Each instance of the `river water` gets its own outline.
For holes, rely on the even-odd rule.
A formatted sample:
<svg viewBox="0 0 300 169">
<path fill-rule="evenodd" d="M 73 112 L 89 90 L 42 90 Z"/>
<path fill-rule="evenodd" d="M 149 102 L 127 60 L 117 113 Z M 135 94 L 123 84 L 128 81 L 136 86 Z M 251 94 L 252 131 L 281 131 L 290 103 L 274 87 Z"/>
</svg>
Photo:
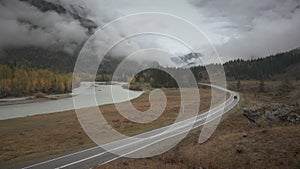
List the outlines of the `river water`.
<svg viewBox="0 0 300 169">
<path fill-rule="evenodd" d="M 67 98 L 56 100 L 23 104 L 10 105 L 0 106 L 0 120 L 10 119 L 35 115 L 41 114 L 45 114 L 64 111 L 70 110 L 74 110 L 76 105 L 76 109 L 84 108 L 89 107 L 109 104 L 122 102 L 126 101 L 131 100 L 140 96 L 143 92 L 136 91 L 132 91 L 122 88 L 122 84 L 106 85 L 100 84 L 102 83 L 83 82 L 79 88 L 73 90 L 74 100 L 76 100 L 76 104 L 74 105 L 73 98 Z"/>
</svg>

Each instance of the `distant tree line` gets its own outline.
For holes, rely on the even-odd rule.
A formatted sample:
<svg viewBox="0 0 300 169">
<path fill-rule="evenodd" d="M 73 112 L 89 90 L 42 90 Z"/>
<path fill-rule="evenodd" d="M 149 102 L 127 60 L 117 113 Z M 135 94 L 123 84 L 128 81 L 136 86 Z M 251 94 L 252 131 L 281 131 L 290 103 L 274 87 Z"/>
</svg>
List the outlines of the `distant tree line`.
<svg viewBox="0 0 300 169">
<path fill-rule="evenodd" d="M 229 63 L 224 64 L 224 67 L 226 74 L 227 77 L 237 79 L 243 80 L 247 80 L 252 79 L 259 80 L 262 78 L 266 79 L 270 79 L 273 75 L 284 73 L 288 67 L 292 65 L 300 62 L 300 49 L 296 49 L 288 52 L 282 53 L 281 53 L 264 58 L 255 59 L 249 60 L 242 60 L 240 59 L 228 62 Z"/>
<path fill-rule="evenodd" d="M 133 90 L 141 90 L 144 88 L 175 88 L 182 87 L 188 87 L 195 86 L 197 81 L 198 80 L 194 77 L 193 72 L 188 69 L 178 68 L 166 68 L 160 67 L 159 69 L 155 68 L 147 69 L 139 73 L 132 78 L 130 82 L 129 88 Z"/>
<path fill-rule="evenodd" d="M 300 49 L 295 49 L 288 52 L 276 54 L 265 58 L 261 58 L 249 60 L 242 60 L 240 59 L 228 62 L 223 65 L 226 76 L 228 78 L 234 79 L 239 81 L 241 80 L 258 80 L 260 83 L 260 90 L 263 91 L 264 85 L 264 80 L 271 79 L 273 75 L 284 73 L 288 67 L 292 65 L 300 62 Z M 134 84 L 143 83 L 149 83 L 151 87 L 157 88 L 164 87 L 177 87 L 177 83 L 171 76 L 166 73 L 156 69 L 149 69 L 146 71 L 144 71 L 135 76 L 133 80 Z M 203 66 L 199 66 L 190 68 L 193 73 L 196 80 L 200 82 L 201 81 L 209 80 L 208 73 L 207 75 L 206 67 Z M 186 70 L 183 68 L 161 68 L 173 72 L 178 70 L 182 71 Z M 207 65 L 207 67 L 217 67 L 222 65 L 214 64 L 210 64 L 212 65 Z M 179 76 L 184 76 L 184 72 L 183 74 Z M 237 85 L 240 86 L 240 82 Z"/>
<path fill-rule="evenodd" d="M 157 69 L 148 69 L 139 73 L 133 77 L 132 78 L 130 82 L 129 89 L 134 90 L 142 90 L 146 88 L 167 88 L 178 87 L 178 86 L 175 80 L 171 75 L 164 71 Z"/>
<path fill-rule="evenodd" d="M 27 95 L 41 92 L 49 94 L 52 93 L 64 93 L 72 91 L 72 73 L 66 74 L 59 74 L 52 71 L 47 70 L 31 69 L 33 70 L 4 65 L 0 65 L 0 97 L 7 97 L 12 96 L 14 97 Z"/>
<path fill-rule="evenodd" d="M 71 91 L 72 73 L 76 58 L 68 54 L 57 52 L 50 52 L 47 50 L 31 48 L 7 50 L 1 54 L 0 64 L 0 97 L 27 95 L 38 92 L 49 93 L 63 93 Z M 289 66 L 300 62 L 300 48 L 285 53 L 281 53 L 264 58 L 248 60 L 243 60 L 239 59 L 225 63 L 223 66 L 227 77 L 236 80 L 257 80 L 262 81 L 272 78 L 274 75 L 284 73 Z M 131 73 L 120 75 L 119 79 L 127 80 L 131 78 L 131 83 L 130 87 L 138 89 L 151 87 L 156 88 L 167 88 L 178 87 L 177 83 L 171 75 L 165 72 L 172 72 L 182 79 L 177 79 L 184 83 L 187 87 L 192 80 L 187 74 L 188 69 L 182 68 L 165 68 L 158 65 L 156 67 L 163 70 L 155 69 L 148 69 L 132 77 Z M 96 81 L 110 81 L 115 70 L 122 60 L 121 58 L 105 58 L 99 68 Z M 196 81 L 207 81 L 209 78 L 205 66 L 190 67 Z M 82 74 L 80 78 L 75 81 L 79 82 L 83 79 L 91 79 L 89 74 Z M 222 65 L 212 64 L 211 67 Z M 49 54 L 44 56 L 44 52 Z"/>
</svg>

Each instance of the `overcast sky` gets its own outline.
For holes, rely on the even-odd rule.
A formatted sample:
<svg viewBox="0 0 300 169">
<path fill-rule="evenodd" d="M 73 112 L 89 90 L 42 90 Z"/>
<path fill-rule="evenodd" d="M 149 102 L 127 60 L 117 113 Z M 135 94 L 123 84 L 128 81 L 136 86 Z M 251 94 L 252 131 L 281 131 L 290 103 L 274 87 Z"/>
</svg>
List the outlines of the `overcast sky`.
<svg viewBox="0 0 300 169">
<path fill-rule="evenodd" d="M 300 47 L 300 0 L 253 0 L 249 1 L 233 0 L 153 0 L 139 0 L 137 1 L 127 0 L 47 0 L 62 4 L 65 8 L 70 9 L 71 5 L 79 6 L 85 9 L 79 13 L 95 21 L 101 27 L 117 18 L 128 15 L 144 12 L 161 12 L 177 16 L 186 20 L 197 27 L 217 50 L 220 55 L 223 62 L 233 59 L 240 58 L 248 59 L 255 57 L 260 57 Z M 58 44 L 65 46 L 65 50 L 72 51 L 79 44 L 85 41 L 89 36 L 86 29 L 81 26 L 79 22 L 75 20 L 69 15 L 60 15 L 53 11 L 44 13 L 25 3 L 17 0 L 0 0 L 0 47 L 33 45 L 42 47 Z M 152 27 L 156 30 L 163 30 L 171 32 L 175 29 L 184 29 L 186 26 L 180 25 L 176 28 L 172 27 L 168 27 L 168 21 L 165 25 L 157 24 L 155 20 L 160 18 L 152 18 L 152 20 L 147 20 L 140 19 L 128 26 L 121 26 L 113 29 L 109 36 L 115 36 L 116 39 L 126 33 L 127 30 L 132 29 L 141 30 L 147 27 Z M 187 51 L 183 48 L 179 47 L 177 42 L 173 43 L 171 39 L 152 37 L 151 47 L 158 47 L 163 46 L 171 50 L 172 54 L 181 54 Z M 119 47 L 118 53 L 126 52 L 126 49 L 136 50 L 139 48 L 146 48 L 149 43 L 143 44 L 145 40 L 135 40 L 131 47 Z M 193 42 L 192 47 L 200 53 L 205 47 L 202 42 Z M 22 21 L 27 20 L 42 28 L 34 29 Z M 176 22 L 170 21 L 170 26 Z M 193 33 L 186 36 L 193 37 Z M 113 38 L 107 38 L 106 40 L 115 39 Z"/>
</svg>

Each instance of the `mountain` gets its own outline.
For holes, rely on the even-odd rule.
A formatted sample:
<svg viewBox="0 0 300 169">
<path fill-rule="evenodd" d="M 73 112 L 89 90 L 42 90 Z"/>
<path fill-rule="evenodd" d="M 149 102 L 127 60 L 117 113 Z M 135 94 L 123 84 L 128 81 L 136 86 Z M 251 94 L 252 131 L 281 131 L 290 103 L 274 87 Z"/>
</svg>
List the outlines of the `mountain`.
<svg viewBox="0 0 300 169">
<path fill-rule="evenodd" d="M 20 46 L 1 46 L 0 53 L 0 64 L 6 64 L 29 69 L 46 69 L 61 73 L 72 72 L 74 67 L 77 56 L 85 40 L 71 40 L 61 41 L 64 37 L 60 35 L 57 36 L 60 37 L 56 39 L 57 43 L 48 44 L 40 45 L 29 45 L 25 43 Z M 57 0 L 16 0 L 16 3 L 12 3 L 17 9 L 22 10 L 19 4 L 24 3 L 32 7 L 30 10 L 34 13 L 35 9 L 47 15 L 44 16 L 48 16 L 47 13 L 50 12 L 56 13 L 61 18 L 71 21 L 77 21 L 83 29 L 83 33 L 85 30 L 86 38 L 90 36 L 97 29 L 98 25 L 94 21 L 89 18 L 88 13 L 84 8 L 79 5 L 62 3 L 61 1 Z M 49 35 L 43 36 L 36 35 L 37 39 L 40 38 L 52 37 L 60 31 L 56 31 L 49 29 L 45 30 L 45 23 L 37 21 L 31 17 L 26 17 L 19 16 L 15 19 L 20 25 L 24 25 L 28 26 L 28 34 L 32 34 L 42 30 L 46 34 L 50 33 Z M 5 1 L 2 5 L 6 6 L 9 1 Z M 67 48 L 72 48 L 72 50 L 64 50 Z M 31 41 L 35 41 L 35 39 L 31 39 Z"/>
<path fill-rule="evenodd" d="M 201 64 L 201 62 L 200 58 L 204 56 L 203 55 L 199 53 L 189 53 L 189 54 L 182 56 L 174 57 L 170 58 L 172 62 L 176 64 L 179 67 L 184 67 L 188 68 L 197 66 Z"/>
<path fill-rule="evenodd" d="M 42 12 L 46 12 L 53 11 L 61 15 L 68 15 L 72 17 L 80 22 L 81 26 L 87 29 L 89 33 L 92 33 L 98 26 L 96 23 L 87 17 L 87 14 L 83 7 L 72 5 L 70 5 L 68 9 L 62 5 L 58 3 L 60 1 L 54 2 L 52 2 L 44 0 L 19 0 L 19 1 L 28 3 Z M 28 21 L 27 21 L 27 22 L 31 23 Z"/>
<path fill-rule="evenodd" d="M 93 33 L 98 26 L 91 18 L 91 12 L 86 8 L 76 3 L 66 3 L 62 0 L 14 0 L 18 3 L 12 3 L 9 5 L 14 5 L 16 9 L 22 10 L 20 4 L 25 4 L 30 6 L 29 11 L 33 14 L 38 13 L 40 16 L 40 12 L 47 15 L 42 15 L 46 22 L 48 17 L 58 17 L 58 19 L 52 20 L 51 23 L 40 22 L 41 18 L 37 17 L 38 19 L 30 15 L 25 17 L 20 16 L 16 17 L 16 21 L 26 28 L 29 35 L 27 38 L 29 42 L 41 39 L 47 39 L 41 44 L 28 44 L 27 41 L 22 42 L 22 45 L 10 46 L 6 46 L 0 49 L 0 64 L 6 64 L 13 65 L 18 67 L 38 69 L 47 69 L 62 73 L 72 72 L 80 49 L 89 36 Z M 191 53 L 184 56 L 175 57 L 170 59 L 179 67 L 191 67 L 199 65 L 199 59 L 202 55 L 199 53 Z M 103 70 L 100 70 L 101 73 L 108 74 L 112 74 L 113 71 L 121 61 L 120 58 L 107 57 L 102 64 Z M 72 29 L 69 24 L 73 23 L 74 20 L 80 28 L 76 28 L 75 30 L 83 28 L 83 32 L 87 35 L 82 38 L 73 38 L 71 36 L 78 31 L 72 32 L 73 34 L 63 34 L 68 32 L 69 28 Z M 145 63 L 148 65 L 161 66 L 157 63 Z M 57 20 L 67 21 L 58 24 L 54 22 Z M 7 5 L 11 1 L 7 0 L 2 5 Z M 64 25 L 61 29 L 61 24 Z M 56 24 L 59 26 L 52 26 L 55 25 Z"/>
<path fill-rule="evenodd" d="M 24 47 L 22 48 L 9 48 L 0 50 L 0 64 L 6 65 L 10 65 L 15 67 L 29 69 L 45 69 L 53 71 L 60 73 L 68 73 L 73 72 L 79 51 L 78 51 L 73 54 L 68 53 L 61 50 L 56 50 L 51 48 L 45 49 L 47 48 L 33 47 Z M 98 74 L 113 75 L 113 74 L 119 65 L 124 59 L 124 57 L 117 57 L 105 56 L 102 61 L 102 62 L 99 66 Z M 158 62 L 142 61 L 142 62 L 131 60 L 127 60 L 122 64 L 126 65 L 122 67 L 123 76 L 127 78 L 132 76 L 135 71 L 137 67 L 142 68 L 147 66 L 156 67 L 160 66 Z M 133 68 L 132 65 L 136 65 Z"/>
<path fill-rule="evenodd" d="M 23 48 L 8 48 L 3 50 L 0 54 L 0 64 L 11 65 L 17 67 L 25 68 L 30 69 L 45 69 L 50 70 L 61 73 L 65 73 L 72 72 L 75 64 L 76 58 L 74 55 L 61 51 L 52 49 L 48 49 L 37 47 L 25 47 Z"/>
</svg>

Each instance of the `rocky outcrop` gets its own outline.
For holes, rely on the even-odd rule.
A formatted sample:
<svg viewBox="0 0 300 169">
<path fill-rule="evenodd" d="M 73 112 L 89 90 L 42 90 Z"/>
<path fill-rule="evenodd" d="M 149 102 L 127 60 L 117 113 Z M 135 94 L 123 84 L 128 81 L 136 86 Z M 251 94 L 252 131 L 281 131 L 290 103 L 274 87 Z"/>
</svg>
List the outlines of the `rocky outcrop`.
<svg viewBox="0 0 300 169">
<path fill-rule="evenodd" d="M 243 114 L 251 123 L 256 124 L 257 124 L 259 120 L 265 120 L 271 122 L 277 122 L 286 121 L 297 124 L 300 124 L 300 115 L 299 111 L 297 111 L 296 107 L 283 104 L 271 103 L 273 104 L 266 104 L 260 103 L 248 108 L 244 108 L 243 113 Z"/>
</svg>

